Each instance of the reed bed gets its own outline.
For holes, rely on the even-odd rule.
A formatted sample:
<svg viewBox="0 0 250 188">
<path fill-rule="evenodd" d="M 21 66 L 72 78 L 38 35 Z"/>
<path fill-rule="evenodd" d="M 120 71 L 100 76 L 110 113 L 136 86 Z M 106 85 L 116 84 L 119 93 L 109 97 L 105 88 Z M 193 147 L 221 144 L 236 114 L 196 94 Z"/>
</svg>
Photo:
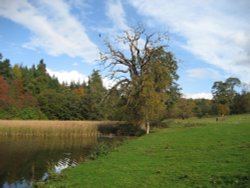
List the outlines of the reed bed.
<svg viewBox="0 0 250 188">
<path fill-rule="evenodd" d="M 52 136 L 57 137 L 69 137 L 86 136 L 90 136 L 99 135 L 98 128 L 100 126 L 112 126 L 116 124 L 117 124 L 117 122 L 111 121 L 62 121 L 30 120 L 0 120 L 0 136 L 39 136 L 48 137 Z"/>
</svg>

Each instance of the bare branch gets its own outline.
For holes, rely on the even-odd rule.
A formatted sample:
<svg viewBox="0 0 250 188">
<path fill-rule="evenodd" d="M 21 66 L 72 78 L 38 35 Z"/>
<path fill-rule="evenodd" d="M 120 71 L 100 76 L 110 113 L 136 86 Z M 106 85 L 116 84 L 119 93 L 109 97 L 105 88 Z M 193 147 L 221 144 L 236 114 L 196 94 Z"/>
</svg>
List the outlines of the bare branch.
<svg viewBox="0 0 250 188">
<path fill-rule="evenodd" d="M 102 60 L 105 65 L 105 69 L 109 69 L 110 74 L 109 74 L 112 79 L 116 79 L 118 77 L 122 74 L 130 73 L 130 78 L 137 77 L 143 74 L 143 70 L 145 65 L 151 62 L 151 59 L 157 54 L 157 49 L 166 47 L 160 43 L 166 38 L 166 34 L 161 35 L 156 33 L 148 34 L 145 33 L 145 28 L 141 25 L 137 25 L 139 26 L 129 29 L 131 30 L 124 31 L 124 35 L 118 36 L 115 40 L 116 42 L 125 44 L 129 46 L 130 57 L 127 57 L 126 53 L 123 53 L 122 50 L 116 49 L 114 45 L 113 45 L 108 41 L 104 41 L 108 51 L 103 55 Z M 142 48 L 141 50 L 139 46 L 140 40 L 144 41 Z M 119 66 L 121 65 L 125 66 L 124 69 Z"/>
</svg>

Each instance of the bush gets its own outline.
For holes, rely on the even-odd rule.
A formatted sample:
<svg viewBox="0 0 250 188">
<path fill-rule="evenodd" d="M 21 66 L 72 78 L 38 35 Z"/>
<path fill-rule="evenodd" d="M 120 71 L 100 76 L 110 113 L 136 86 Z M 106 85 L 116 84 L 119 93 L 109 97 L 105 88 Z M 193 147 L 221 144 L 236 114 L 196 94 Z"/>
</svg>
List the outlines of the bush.
<svg viewBox="0 0 250 188">
<path fill-rule="evenodd" d="M 28 120 L 32 120 L 47 119 L 47 117 L 38 109 L 30 107 L 25 107 L 27 108 L 17 110 L 17 118 L 19 119 Z"/>
<path fill-rule="evenodd" d="M 102 125 L 98 127 L 98 130 L 101 134 L 106 135 L 113 134 L 111 135 L 122 136 L 140 136 L 146 133 L 145 132 L 145 131 L 138 127 L 131 124 L 123 123 L 115 125 Z"/>
<path fill-rule="evenodd" d="M 18 108 L 14 106 L 9 106 L 9 107 L 4 109 L 0 109 L 0 119 L 14 119 L 31 120 L 35 120 L 48 119 L 40 110 L 40 109 L 33 107 Z"/>
<path fill-rule="evenodd" d="M 100 156 L 107 155 L 111 150 L 112 149 L 110 145 L 106 143 L 102 142 L 104 143 L 101 143 L 97 144 L 91 153 L 88 158 L 92 160 L 94 160 Z"/>
</svg>

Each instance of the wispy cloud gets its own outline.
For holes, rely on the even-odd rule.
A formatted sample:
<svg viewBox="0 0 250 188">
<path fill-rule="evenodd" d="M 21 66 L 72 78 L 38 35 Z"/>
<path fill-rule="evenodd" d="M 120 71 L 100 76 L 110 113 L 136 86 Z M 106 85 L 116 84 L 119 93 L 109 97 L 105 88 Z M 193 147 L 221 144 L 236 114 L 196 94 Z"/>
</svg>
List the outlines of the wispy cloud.
<svg viewBox="0 0 250 188">
<path fill-rule="evenodd" d="M 121 0 L 107 0 L 106 2 L 105 0 L 104 14 L 106 22 L 105 26 L 101 25 L 94 28 L 94 30 L 105 35 L 115 36 L 123 31 L 128 29 L 129 28 L 127 22 L 126 15 L 127 17 L 126 12 L 124 8 L 124 6 Z M 107 23 L 108 25 L 108 26 L 106 25 Z"/>
<path fill-rule="evenodd" d="M 92 42 L 88 36 L 84 27 L 75 17 L 70 14 L 70 6 L 62 0 L 54 1 L 44 0 L 40 0 L 31 2 L 27 0 L 17 1 L 2 0 L 0 6 L 0 16 L 3 16 L 13 21 L 22 25 L 31 31 L 32 35 L 29 41 L 22 46 L 24 47 L 36 50 L 37 49 L 43 49 L 47 53 L 54 56 L 65 54 L 71 57 L 80 57 L 83 61 L 87 62 L 92 63 L 96 60 L 98 53 L 98 47 Z"/>
<path fill-rule="evenodd" d="M 180 46 L 206 62 L 214 65 L 228 73 L 235 75 L 246 81 L 250 81 L 250 35 L 248 34 L 250 30 L 249 17 L 250 19 L 250 4 L 248 0 L 235 1 L 219 0 L 202 1 L 192 0 L 188 1 L 184 0 L 157 0 L 153 1 L 149 0 L 129 0 L 130 4 L 137 9 L 138 13 L 152 20 L 153 22 L 163 26 L 184 39 L 184 42 L 180 40 Z"/>
<path fill-rule="evenodd" d="M 186 71 L 188 76 L 189 77 L 193 79 L 206 79 L 210 78 L 208 79 L 218 80 L 222 79 L 222 75 L 216 70 L 209 68 L 193 68 L 195 69 L 190 69 Z"/>
<path fill-rule="evenodd" d="M 128 29 L 128 27 L 126 21 L 126 14 L 123 7 L 122 2 L 119 0 L 108 0 L 106 3 L 106 14 L 108 18 L 112 21 L 114 28 L 120 30 L 124 30 Z"/>
</svg>

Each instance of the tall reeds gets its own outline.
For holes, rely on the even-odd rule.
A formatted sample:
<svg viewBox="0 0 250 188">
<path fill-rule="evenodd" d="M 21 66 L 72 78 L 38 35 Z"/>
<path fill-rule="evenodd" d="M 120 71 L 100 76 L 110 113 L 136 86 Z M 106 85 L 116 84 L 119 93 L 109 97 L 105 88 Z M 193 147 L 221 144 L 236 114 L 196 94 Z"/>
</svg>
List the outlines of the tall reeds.
<svg viewBox="0 0 250 188">
<path fill-rule="evenodd" d="M 118 122 L 106 121 L 51 121 L 29 120 L 0 120 L 0 136 L 34 136 L 51 137 L 49 136 L 58 137 L 67 137 L 90 136 L 97 135 L 99 134 L 98 130 L 98 126 L 106 126 L 114 125 Z"/>
</svg>

